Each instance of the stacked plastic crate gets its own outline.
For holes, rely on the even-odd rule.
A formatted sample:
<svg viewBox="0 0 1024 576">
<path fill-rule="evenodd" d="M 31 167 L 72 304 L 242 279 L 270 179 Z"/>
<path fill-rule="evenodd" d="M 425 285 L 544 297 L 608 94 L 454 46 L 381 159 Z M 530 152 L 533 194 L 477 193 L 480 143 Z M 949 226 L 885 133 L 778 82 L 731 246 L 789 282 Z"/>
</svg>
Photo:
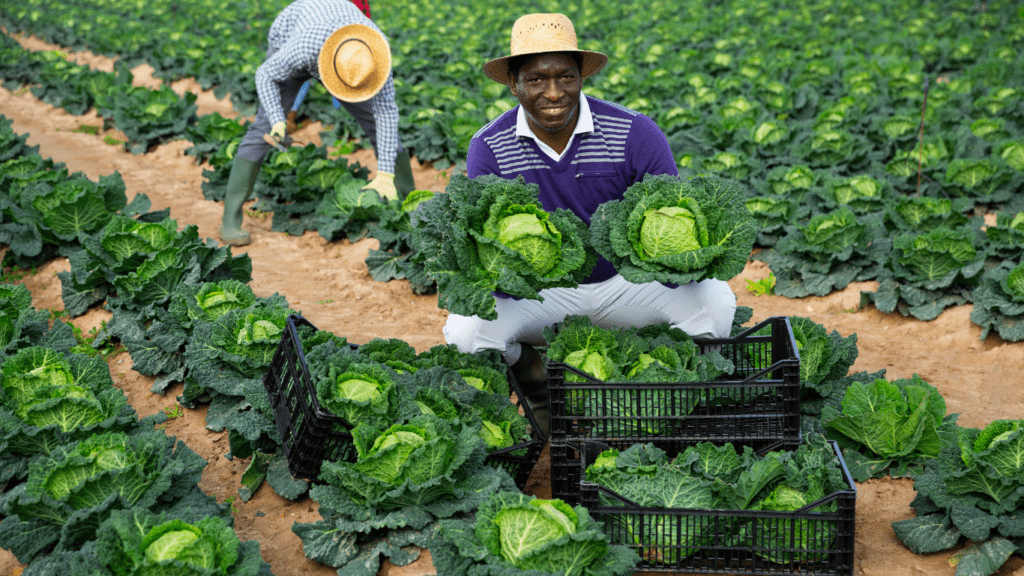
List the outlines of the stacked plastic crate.
<svg viewBox="0 0 1024 576">
<path fill-rule="evenodd" d="M 553 497 L 585 505 L 596 519 L 602 520 L 612 541 L 632 546 L 641 554 L 640 570 L 676 573 L 809 574 L 852 575 L 855 487 L 839 457 L 850 490 L 836 492 L 793 512 L 651 508 L 637 507 L 608 488 L 584 480 L 586 467 L 605 448 L 625 449 L 637 443 L 652 443 L 672 456 L 702 441 L 751 447 L 758 452 L 795 448 L 801 443 L 799 407 L 799 353 L 788 318 L 774 316 L 732 338 L 695 340 L 702 353 L 717 351 L 735 364 L 735 372 L 712 381 L 683 383 L 600 382 L 566 364 L 549 361 L 548 374 L 551 399 L 550 451 Z M 687 549 L 684 555 L 681 535 L 703 530 L 702 545 Z M 638 417 L 628 417 L 611 406 L 638 406 Z M 818 536 L 799 543 L 791 535 L 807 532 L 808 526 Z M 823 512 L 827 504 L 837 501 L 836 512 Z M 671 523 L 671 529 L 651 529 Z"/>
</svg>

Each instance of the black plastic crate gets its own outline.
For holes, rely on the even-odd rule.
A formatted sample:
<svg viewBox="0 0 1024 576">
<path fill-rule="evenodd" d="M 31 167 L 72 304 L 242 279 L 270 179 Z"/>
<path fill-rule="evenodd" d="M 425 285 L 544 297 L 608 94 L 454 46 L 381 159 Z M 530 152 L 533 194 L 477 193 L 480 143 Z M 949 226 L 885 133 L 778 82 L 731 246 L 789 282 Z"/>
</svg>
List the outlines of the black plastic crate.
<svg viewBox="0 0 1024 576">
<path fill-rule="evenodd" d="M 318 328 L 301 316 L 290 315 L 270 367 L 263 377 L 263 384 L 267 391 L 291 474 L 296 477 L 314 480 L 318 478 L 322 462 L 329 460 L 348 460 L 356 457 L 351 434 L 337 429 L 345 423 L 340 417 L 322 408 L 318 400 L 298 334 L 298 327 Z M 514 377 L 509 371 L 508 376 L 511 391 L 515 394 L 515 402 L 527 419 L 534 433 L 531 441 L 489 453 L 485 462 L 508 471 L 520 488 L 524 486 L 546 443 L 530 407 L 520 400 L 522 394 Z M 354 350 L 357 345 L 349 344 Z"/>
<path fill-rule="evenodd" d="M 788 317 L 772 317 L 732 338 L 695 340 L 702 354 L 715 349 L 736 365 L 734 374 L 705 382 L 673 383 L 601 382 L 565 363 L 548 362 L 548 383 L 550 398 L 551 483 L 553 497 L 578 503 L 580 455 L 578 446 L 586 442 L 597 441 L 623 450 L 634 444 L 651 442 L 672 454 L 703 441 L 750 446 L 757 449 L 779 442 L 793 444 L 800 442 L 799 355 Z M 626 417 L 618 407 L 625 405 L 642 408 L 638 417 Z M 569 381 L 566 372 L 579 376 L 583 381 Z M 764 330 L 771 334 L 754 335 Z"/>
<path fill-rule="evenodd" d="M 319 477 L 322 462 L 330 460 L 347 460 L 356 457 L 351 434 L 337 429 L 345 423 L 340 417 L 322 408 L 318 400 L 298 334 L 298 327 L 303 326 L 318 330 L 312 323 L 299 315 L 290 315 L 270 367 L 263 377 L 263 384 L 268 394 L 290 472 L 294 477 L 315 480 Z"/>
<path fill-rule="evenodd" d="M 581 502 L 595 519 L 603 523 L 605 532 L 613 543 L 624 544 L 636 550 L 641 559 L 637 570 L 651 572 L 719 574 L 852 576 L 854 564 L 856 488 L 837 444 L 829 442 L 838 458 L 848 489 L 835 492 L 792 512 L 655 508 L 637 506 L 610 489 L 585 480 L 580 485 Z M 581 445 L 583 460 L 596 458 L 590 452 L 597 444 Z M 836 502 L 836 511 L 822 511 L 831 502 Z M 682 536 L 698 535 L 696 541 L 683 541 Z M 582 463 L 580 473 L 586 473 Z"/>
</svg>

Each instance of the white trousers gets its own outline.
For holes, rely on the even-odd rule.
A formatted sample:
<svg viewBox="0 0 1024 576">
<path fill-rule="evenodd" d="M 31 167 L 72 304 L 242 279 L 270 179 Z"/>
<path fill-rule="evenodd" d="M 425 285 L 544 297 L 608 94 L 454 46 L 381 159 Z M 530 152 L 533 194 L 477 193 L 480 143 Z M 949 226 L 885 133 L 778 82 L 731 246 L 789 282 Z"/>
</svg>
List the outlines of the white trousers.
<svg viewBox="0 0 1024 576">
<path fill-rule="evenodd" d="M 617 275 L 603 282 L 581 285 L 576 288 L 553 288 L 539 291 L 544 301 L 496 298 L 497 320 L 487 321 L 477 316 L 449 315 L 443 330 L 447 343 L 456 345 L 461 353 L 474 353 L 486 349 L 498 349 L 510 366 L 520 358 L 521 342 L 544 346 L 543 328 L 561 321 L 568 315 L 586 315 L 596 325 L 610 328 L 639 327 L 662 322 L 668 322 L 693 337 L 729 337 L 736 306 L 736 297 L 726 282 L 712 279 L 671 288 L 658 283 L 634 284 Z"/>
</svg>

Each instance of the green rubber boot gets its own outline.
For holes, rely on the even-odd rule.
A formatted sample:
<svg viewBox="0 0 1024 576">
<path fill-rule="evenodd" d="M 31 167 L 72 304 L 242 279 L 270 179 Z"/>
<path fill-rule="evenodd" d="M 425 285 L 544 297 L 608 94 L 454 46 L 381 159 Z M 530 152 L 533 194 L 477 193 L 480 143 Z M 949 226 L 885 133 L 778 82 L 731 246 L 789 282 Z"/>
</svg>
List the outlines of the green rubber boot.
<svg viewBox="0 0 1024 576">
<path fill-rule="evenodd" d="M 244 246 L 251 242 L 250 234 L 242 228 L 243 216 L 243 204 L 249 199 L 259 173 L 260 163 L 234 156 L 224 202 L 225 206 L 219 233 L 221 239 L 224 243 L 234 246 Z"/>
<path fill-rule="evenodd" d="M 547 377 L 547 370 L 544 359 L 536 349 L 530 345 L 523 343 L 521 356 L 517 362 L 509 367 L 513 374 L 537 423 L 541 433 L 545 438 L 549 435 L 550 427 L 548 382 Z"/>
<path fill-rule="evenodd" d="M 415 189 L 415 184 L 412 172 L 410 160 L 410 154 L 408 150 L 403 150 L 396 156 L 395 165 L 395 177 L 394 181 L 398 194 L 398 199 L 403 200 L 407 197 L 409 193 Z"/>
</svg>

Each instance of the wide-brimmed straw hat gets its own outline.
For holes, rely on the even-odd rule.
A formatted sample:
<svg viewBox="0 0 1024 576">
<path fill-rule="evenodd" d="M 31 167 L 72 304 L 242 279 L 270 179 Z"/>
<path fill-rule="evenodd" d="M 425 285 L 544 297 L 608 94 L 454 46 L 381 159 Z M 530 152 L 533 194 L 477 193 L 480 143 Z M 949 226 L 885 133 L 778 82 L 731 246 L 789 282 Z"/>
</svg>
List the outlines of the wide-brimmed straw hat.
<svg viewBox="0 0 1024 576">
<path fill-rule="evenodd" d="M 334 31 L 321 48 L 318 59 L 318 68 L 322 82 L 328 92 L 339 100 L 347 102 L 360 102 L 370 99 L 380 91 L 389 76 L 391 68 L 391 56 L 388 41 L 380 32 L 363 24 L 351 24 Z"/>
<path fill-rule="evenodd" d="M 485 63 L 483 68 L 484 72 L 490 79 L 503 84 L 508 82 L 508 63 L 511 58 L 523 55 L 553 52 L 579 52 L 582 56 L 581 78 L 587 78 L 603 68 L 609 59 L 602 53 L 578 49 L 577 38 L 572 22 L 564 14 L 529 14 L 519 18 L 514 24 L 511 35 L 511 54 Z"/>
</svg>

